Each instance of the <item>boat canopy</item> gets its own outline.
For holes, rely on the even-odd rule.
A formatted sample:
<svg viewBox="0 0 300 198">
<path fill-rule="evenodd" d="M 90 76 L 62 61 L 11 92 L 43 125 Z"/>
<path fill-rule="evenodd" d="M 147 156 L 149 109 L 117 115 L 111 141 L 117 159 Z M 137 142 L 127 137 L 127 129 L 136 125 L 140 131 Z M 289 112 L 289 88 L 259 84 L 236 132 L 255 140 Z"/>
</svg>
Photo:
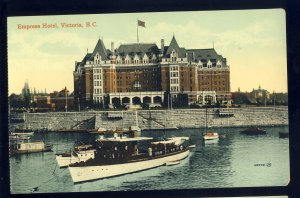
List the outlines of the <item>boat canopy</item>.
<svg viewBox="0 0 300 198">
<path fill-rule="evenodd" d="M 154 142 L 150 143 L 153 144 L 170 144 L 175 143 L 173 144 L 179 145 L 183 143 L 184 141 L 189 140 L 189 137 L 171 137 L 173 138 L 169 138 L 166 140 Z"/>
<path fill-rule="evenodd" d="M 135 137 L 131 138 L 124 136 L 122 137 L 114 137 L 110 138 L 98 139 L 95 141 L 106 142 L 127 142 L 140 141 L 145 141 L 154 139 L 151 137 Z"/>
</svg>

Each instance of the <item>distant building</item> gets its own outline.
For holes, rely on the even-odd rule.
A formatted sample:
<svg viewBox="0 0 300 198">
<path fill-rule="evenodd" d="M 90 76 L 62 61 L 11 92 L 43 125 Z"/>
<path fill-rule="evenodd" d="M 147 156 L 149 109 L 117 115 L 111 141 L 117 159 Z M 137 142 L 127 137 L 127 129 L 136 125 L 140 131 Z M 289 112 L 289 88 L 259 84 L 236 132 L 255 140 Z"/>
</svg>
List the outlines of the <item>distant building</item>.
<svg viewBox="0 0 300 198">
<path fill-rule="evenodd" d="M 51 108 L 51 100 L 50 96 L 44 95 L 33 95 L 32 97 L 32 101 L 35 105 L 36 104 L 35 108 Z"/>
<path fill-rule="evenodd" d="M 270 94 L 267 90 L 263 89 L 262 90 L 260 84 L 258 89 L 253 89 L 251 93 L 250 91 L 250 95 L 256 99 L 264 98 L 269 99 L 270 99 Z"/>
<path fill-rule="evenodd" d="M 121 104 L 158 103 L 168 103 L 180 97 L 180 95 L 185 95 L 189 103 L 206 103 L 210 101 L 211 103 L 226 101 L 231 98 L 230 89 L 230 68 L 227 64 L 227 60 L 216 52 L 214 48 L 208 49 L 186 49 L 179 46 L 174 36 L 168 46 L 165 46 L 163 38 L 161 42 L 160 50 L 155 43 L 147 43 L 121 44 L 116 50 L 112 41 L 110 50 L 105 48 L 103 41 L 99 39 L 92 53 L 87 53 L 81 62 L 75 62 L 74 81 L 74 93 L 75 101 L 80 101 L 80 103 L 99 103 L 112 104 L 117 103 Z"/>
</svg>

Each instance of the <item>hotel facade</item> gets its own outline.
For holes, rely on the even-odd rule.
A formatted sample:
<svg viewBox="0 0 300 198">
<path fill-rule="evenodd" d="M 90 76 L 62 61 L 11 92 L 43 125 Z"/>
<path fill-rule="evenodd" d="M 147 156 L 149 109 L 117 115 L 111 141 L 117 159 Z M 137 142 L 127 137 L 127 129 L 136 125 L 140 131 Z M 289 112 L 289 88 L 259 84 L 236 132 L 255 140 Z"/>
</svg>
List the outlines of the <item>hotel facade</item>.
<svg viewBox="0 0 300 198">
<path fill-rule="evenodd" d="M 121 44 L 118 48 L 114 49 L 114 42 L 111 43 L 111 49 L 106 49 L 102 40 L 99 39 L 92 53 L 87 53 L 81 62 L 75 62 L 74 81 L 74 100 L 83 103 L 88 102 L 106 104 L 139 104 L 143 103 L 152 104 L 162 103 L 169 106 L 173 101 L 173 105 L 184 98 L 187 104 L 194 104 L 220 103 L 230 100 L 231 96 L 230 91 L 230 68 L 227 64 L 227 60 L 217 53 L 214 48 L 208 49 L 186 49 L 179 46 L 174 36 L 168 46 L 164 44 L 164 39 L 161 39 L 161 44 L 160 48 L 154 43 L 145 43 Z"/>
</svg>

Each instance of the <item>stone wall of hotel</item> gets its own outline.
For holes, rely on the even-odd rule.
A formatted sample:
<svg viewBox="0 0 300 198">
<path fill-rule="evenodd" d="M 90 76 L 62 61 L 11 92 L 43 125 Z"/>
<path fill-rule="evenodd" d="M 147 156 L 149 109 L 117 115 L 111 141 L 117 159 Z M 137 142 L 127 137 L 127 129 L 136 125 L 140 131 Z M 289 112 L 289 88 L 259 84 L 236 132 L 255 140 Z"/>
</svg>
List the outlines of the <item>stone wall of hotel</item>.
<svg viewBox="0 0 300 198">
<path fill-rule="evenodd" d="M 125 128 L 136 124 L 136 116 L 134 111 L 126 111 L 120 112 L 116 111 L 115 113 L 123 116 L 123 119 L 116 119 L 108 118 L 107 112 L 88 112 L 52 113 L 30 113 L 26 115 L 27 123 L 27 127 L 35 130 L 43 128 L 47 128 L 51 130 L 63 129 L 64 128 L 68 129 L 77 125 L 83 121 L 88 120 L 94 117 L 95 119 L 95 128 L 115 129 L 117 127 L 121 127 Z M 212 127 L 222 127 L 259 125 L 264 126 L 268 125 L 272 126 L 281 125 L 288 125 L 288 112 L 286 107 L 284 108 L 276 108 L 276 111 L 272 108 L 248 108 L 234 109 L 234 117 L 221 117 L 216 113 L 216 109 L 208 109 L 208 125 Z M 138 112 L 138 124 L 142 129 L 171 127 L 194 128 L 205 127 L 205 109 L 181 109 L 179 110 L 151 110 L 151 112 L 144 110 Z"/>
</svg>

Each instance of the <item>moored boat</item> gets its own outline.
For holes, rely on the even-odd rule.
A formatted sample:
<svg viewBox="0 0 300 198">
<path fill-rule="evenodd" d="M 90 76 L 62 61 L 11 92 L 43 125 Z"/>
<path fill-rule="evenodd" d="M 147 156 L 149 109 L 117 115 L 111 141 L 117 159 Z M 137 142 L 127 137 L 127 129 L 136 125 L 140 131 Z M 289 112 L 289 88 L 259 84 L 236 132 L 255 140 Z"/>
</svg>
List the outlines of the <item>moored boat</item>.
<svg viewBox="0 0 300 198">
<path fill-rule="evenodd" d="M 30 136 L 24 136 L 14 135 L 10 134 L 9 136 L 9 140 L 13 140 L 11 141 L 16 140 L 29 140 L 30 138 Z"/>
<path fill-rule="evenodd" d="M 207 119 L 208 114 L 207 112 L 207 108 L 206 106 L 206 111 L 205 126 L 206 130 L 202 135 L 203 140 L 206 141 L 213 140 L 217 141 L 219 138 L 219 134 L 216 132 L 212 131 L 208 131 L 208 127 L 209 128 L 207 123 L 208 117 Z"/>
<path fill-rule="evenodd" d="M 163 141 L 151 142 L 152 138 L 146 137 L 118 137 L 114 136 L 113 138 L 108 138 L 98 139 L 96 142 L 96 147 L 95 158 L 82 162 L 71 164 L 69 166 L 69 170 L 74 183 L 82 182 L 106 178 L 146 170 L 165 165 L 168 162 L 179 161 L 187 157 L 190 153 L 187 141 L 183 141 L 180 145 L 178 139 L 168 139 Z M 145 146 L 146 142 L 148 147 Z"/>
<path fill-rule="evenodd" d="M 289 132 L 279 132 L 279 138 L 288 138 L 289 136 Z"/>
<path fill-rule="evenodd" d="M 179 128 L 175 126 L 168 126 L 170 127 L 156 128 L 146 128 L 142 130 L 145 131 L 163 131 L 161 130 L 166 131 L 172 131 L 180 129 Z"/>
<path fill-rule="evenodd" d="M 29 153 L 44 152 L 51 151 L 53 146 L 54 145 L 47 144 L 42 141 L 38 141 L 34 142 L 17 142 L 17 143 L 12 145 L 10 149 L 11 154 L 16 154 Z"/>
<path fill-rule="evenodd" d="M 11 135 L 26 136 L 30 136 L 34 135 L 34 132 L 11 132 Z"/>
<path fill-rule="evenodd" d="M 15 132 L 18 133 L 30 133 L 34 131 L 32 129 L 24 128 L 15 128 Z"/>
<path fill-rule="evenodd" d="M 210 132 L 205 132 L 203 135 L 203 139 L 207 141 L 210 140 L 215 140 L 219 139 L 219 134 L 215 132 L 209 131 Z"/>
<path fill-rule="evenodd" d="M 243 134 L 248 135 L 266 135 L 266 130 L 262 129 L 258 127 L 251 127 L 246 129 L 240 132 Z"/>
</svg>

